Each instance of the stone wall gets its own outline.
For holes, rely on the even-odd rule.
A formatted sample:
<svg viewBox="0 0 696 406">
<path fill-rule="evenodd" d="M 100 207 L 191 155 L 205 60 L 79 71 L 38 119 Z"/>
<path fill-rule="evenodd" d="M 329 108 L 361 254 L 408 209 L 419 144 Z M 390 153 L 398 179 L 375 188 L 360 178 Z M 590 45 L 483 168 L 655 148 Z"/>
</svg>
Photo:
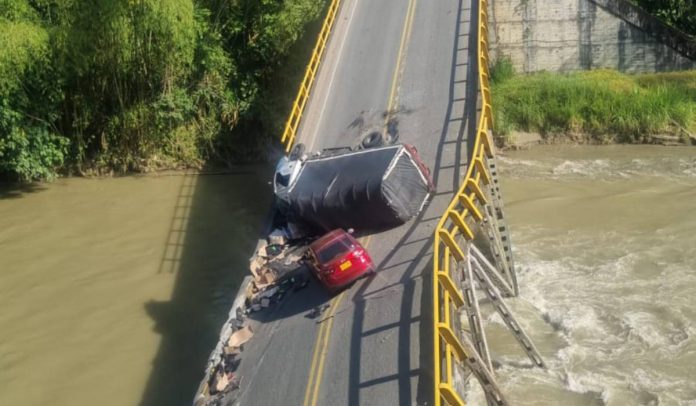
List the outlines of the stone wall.
<svg viewBox="0 0 696 406">
<path fill-rule="evenodd" d="M 627 72 L 648 72 L 696 69 L 696 43 L 683 34 L 668 27 L 643 11 L 624 0 L 492 0 L 490 12 L 490 38 L 493 57 L 504 55 L 510 57 L 518 72 L 534 72 L 544 70 L 558 72 L 603 68 L 611 68 Z"/>
</svg>

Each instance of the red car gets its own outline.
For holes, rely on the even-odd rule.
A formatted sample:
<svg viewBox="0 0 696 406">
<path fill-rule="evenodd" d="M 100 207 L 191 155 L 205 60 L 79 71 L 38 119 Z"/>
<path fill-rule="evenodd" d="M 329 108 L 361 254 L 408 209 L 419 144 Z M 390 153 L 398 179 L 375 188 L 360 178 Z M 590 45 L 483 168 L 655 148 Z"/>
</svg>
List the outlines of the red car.
<svg viewBox="0 0 696 406">
<path fill-rule="evenodd" d="M 365 275 L 374 274 L 375 268 L 372 260 L 367 252 L 357 240 L 349 233 L 340 228 L 328 233 L 312 243 L 309 247 L 307 256 L 311 268 L 321 283 L 329 290 L 334 292 L 346 286 Z"/>
</svg>

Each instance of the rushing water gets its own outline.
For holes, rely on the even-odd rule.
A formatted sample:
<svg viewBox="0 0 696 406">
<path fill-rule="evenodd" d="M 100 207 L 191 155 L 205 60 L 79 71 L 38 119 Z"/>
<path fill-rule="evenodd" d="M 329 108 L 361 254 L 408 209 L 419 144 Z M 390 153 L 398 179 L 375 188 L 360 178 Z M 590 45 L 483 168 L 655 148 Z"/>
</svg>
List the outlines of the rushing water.
<svg viewBox="0 0 696 406">
<path fill-rule="evenodd" d="M 497 355 L 498 375 L 506 393 L 517 405 L 639 405 L 696 405 L 696 149 L 683 147 L 636 146 L 566 147 L 542 147 L 506 154 L 501 160 L 506 213 L 511 227 L 520 281 L 521 299 L 512 301 L 513 309 L 536 343 L 549 366 L 548 371 L 526 368 L 530 364 L 504 329 L 499 318 L 490 314 L 493 353 Z M 470 397 L 474 404 L 485 404 L 480 392 L 474 388 Z"/>
<path fill-rule="evenodd" d="M 190 405 L 207 359 L 240 281 L 247 272 L 248 259 L 270 201 L 266 170 L 252 168 L 221 176 L 174 175 L 101 179 L 62 179 L 48 185 L 19 188 L 6 187 L 0 190 L 0 405 Z"/>
</svg>

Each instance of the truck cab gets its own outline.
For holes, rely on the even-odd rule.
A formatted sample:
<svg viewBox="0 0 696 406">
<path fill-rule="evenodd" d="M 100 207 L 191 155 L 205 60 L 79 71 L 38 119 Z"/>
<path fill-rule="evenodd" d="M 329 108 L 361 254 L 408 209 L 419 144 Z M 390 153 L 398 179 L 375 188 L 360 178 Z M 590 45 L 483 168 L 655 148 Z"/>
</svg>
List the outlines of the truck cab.
<svg viewBox="0 0 696 406">
<path fill-rule="evenodd" d="M 273 181 L 273 185 L 274 195 L 282 201 L 287 202 L 287 196 L 289 190 L 296 180 L 302 166 L 302 163 L 300 158 L 292 160 L 286 156 L 283 156 L 276 165 Z"/>
</svg>

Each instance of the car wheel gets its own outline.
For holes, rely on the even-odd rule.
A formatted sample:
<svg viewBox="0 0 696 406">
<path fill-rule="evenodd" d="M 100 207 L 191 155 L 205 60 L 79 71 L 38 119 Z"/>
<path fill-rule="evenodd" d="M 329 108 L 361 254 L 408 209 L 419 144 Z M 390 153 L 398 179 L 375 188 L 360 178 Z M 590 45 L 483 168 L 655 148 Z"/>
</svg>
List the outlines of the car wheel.
<svg viewBox="0 0 696 406">
<path fill-rule="evenodd" d="M 304 144 L 302 143 L 298 143 L 292 148 L 290 153 L 288 157 L 288 159 L 292 161 L 300 159 L 304 153 L 306 148 Z"/>
<path fill-rule="evenodd" d="M 361 145 L 363 149 L 367 149 L 377 147 L 383 145 L 384 141 L 381 133 L 377 131 L 373 131 L 365 136 L 361 141 Z"/>
</svg>

